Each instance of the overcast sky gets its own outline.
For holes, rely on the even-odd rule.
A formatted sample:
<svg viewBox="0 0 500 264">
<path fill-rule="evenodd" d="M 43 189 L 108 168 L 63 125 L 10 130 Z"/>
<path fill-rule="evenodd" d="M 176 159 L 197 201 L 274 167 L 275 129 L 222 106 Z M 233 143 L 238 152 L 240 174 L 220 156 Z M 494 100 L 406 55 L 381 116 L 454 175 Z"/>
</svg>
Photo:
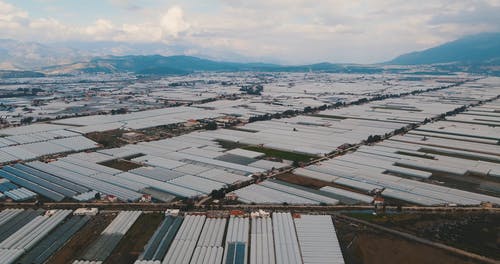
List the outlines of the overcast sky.
<svg viewBox="0 0 500 264">
<path fill-rule="evenodd" d="M 238 55 L 254 61 L 266 61 L 292 64 L 322 62 L 344 62 L 367 63 L 386 61 L 402 53 L 428 48 L 465 35 L 482 32 L 500 31 L 500 0 L 367 0 L 363 1 L 351 0 L 189 0 L 179 1 L 157 0 L 0 0 L 0 38 L 7 38 L 44 43 L 72 41 L 112 41 L 136 43 L 154 43 L 179 47 L 184 54 L 209 56 L 226 60 L 236 59 Z"/>
</svg>

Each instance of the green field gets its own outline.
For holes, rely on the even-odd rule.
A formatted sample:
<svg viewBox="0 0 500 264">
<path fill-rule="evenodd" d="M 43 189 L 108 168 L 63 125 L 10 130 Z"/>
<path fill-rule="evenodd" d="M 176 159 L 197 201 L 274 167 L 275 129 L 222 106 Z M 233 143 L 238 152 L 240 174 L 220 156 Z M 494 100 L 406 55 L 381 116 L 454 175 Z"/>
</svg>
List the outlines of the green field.
<svg viewBox="0 0 500 264">
<path fill-rule="evenodd" d="M 266 156 L 270 157 L 274 157 L 283 159 L 288 160 L 300 162 L 307 162 L 318 157 L 315 156 L 291 152 L 284 151 L 268 148 L 257 146 L 244 146 L 243 149 L 264 153 Z"/>
<path fill-rule="evenodd" d="M 307 162 L 317 158 L 316 156 L 304 154 L 285 151 L 278 150 L 259 146 L 246 145 L 235 142 L 228 141 L 224 140 L 216 140 L 223 148 L 228 149 L 233 149 L 238 148 L 264 153 L 268 157 L 273 157 L 288 160 L 300 162 Z"/>
<path fill-rule="evenodd" d="M 127 160 L 121 159 L 113 159 L 115 160 L 106 161 L 99 164 L 105 166 L 109 167 L 123 171 L 128 171 L 137 168 L 141 167 L 142 166 L 138 164 Z"/>
<path fill-rule="evenodd" d="M 346 117 L 342 116 L 330 115 L 316 114 L 312 114 L 311 116 L 323 118 L 339 119 L 346 119 Z"/>
</svg>

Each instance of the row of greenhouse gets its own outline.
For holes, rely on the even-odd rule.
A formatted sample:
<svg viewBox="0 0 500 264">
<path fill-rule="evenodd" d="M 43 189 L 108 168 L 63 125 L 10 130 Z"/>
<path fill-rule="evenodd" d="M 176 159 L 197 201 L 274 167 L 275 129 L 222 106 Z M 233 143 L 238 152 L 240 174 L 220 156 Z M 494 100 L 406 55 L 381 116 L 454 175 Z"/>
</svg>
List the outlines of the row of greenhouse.
<svg viewBox="0 0 500 264">
<path fill-rule="evenodd" d="M 263 214 L 250 216 L 210 217 L 204 214 L 168 215 L 161 221 L 145 246 L 135 263 L 173 263 L 177 264 L 202 263 L 214 264 L 229 263 L 241 264 L 246 263 L 267 263 L 271 264 L 306 263 L 343 263 L 343 258 L 331 216 L 325 215 L 293 215 L 287 212 L 276 212 L 271 214 Z M 71 240 L 93 218 L 95 214 L 82 214 L 67 210 L 40 210 L 6 209 L 0 212 L 0 232 L 8 234 L 0 236 L 0 256 L 4 264 L 17 263 L 45 263 Z M 80 256 L 73 259 L 73 263 L 102 263 L 106 261 L 126 234 L 140 218 L 142 211 L 120 211 L 101 233 L 84 247 Z M 14 230 L 4 230 L 3 227 L 11 227 L 21 218 L 27 218 Z"/>
<path fill-rule="evenodd" d="M 479 205 L 483 203 L 500 204 L 498 181 L 500 174 L 500 130 L 496 124 L 500 124 L 500 100 L 496 100 L 468 109 L 464 112 L 442 121 L 426 124 L 403 135 L 399 135 L 372 145 L 359 147 L 356 151 L 316 164 L 294 170 L 295 175 L 324 182 L 326 186 L 319 190 L 368 202 L 371 198 L 365 196 L 378 190 L 383 197 L 409 203 L 429 206 L 434 205 Z M 462 184 L 447 185 L 448 181 Z M 482 123 L 471 123 L 473 119 Z"/>
<path fill-rule="evenodd" d="M 160 226 L 145 248 L 144 252 L 134 264 L 154 263 L 173 264 L 205 263 L 209 264 L 230 263 L 238 264 L 251 263 L 285 264 L 292 263 L 344 263 L 342 254 L 331 217 L 323 215 L 297 215 L 293 216 L 289 213 L 273 213 L 272 216 L 246 217 L 239 217 L 231 216 L 228 222 L 226 218 L 208 218 L 204 215 L 188 215 L 184 217 L 181 225 L 174 225 L 178 229 L 176 237 L 163 230 L 170 230 L 175 222 L 174 218 L 167 218 Z M 155 251 L 165 251 L 164 247 L 168 248 L 164 256 L 149 253 Z M 157 236 L 161 233 L 165 234 L 162 240 Z M 165 228 L 165 223 L 170 223 L 170 228 Z M 159 239 L 163 243 L 158 243 Z"/>
<path fill-rule="evenodd" d="M 183 198 L 199 197 L 210 194 L 214 190 L 221 189 L 233 184 L 250 180 L 250 176 L 290 166 L 289 164 L 274 161 L 262 160 L 263 153 L 240 149 L 225 149 L 217 141 L 199 138 L 191 134 L 175 138 L 149 142 L 145 142 L 113 149 L 105 149 L 94 152 L 85 152 L 73 154 L 46 162 L 40 161 L 32 161 L 7 165 L 0 168 L 0 180 L 6 183 L 0 183 L 0 192 L 16 201 L 30 200 L 37 194 L 53 201 L 80 201 L 93 200 L 97 194 L 114 196 L 123 201 L 138 201 L 145 195 L 150 195 L 155 199 L 168 202 L 176 197 Z M 121 161 L 134 164 L 134 169 L 122 170 L 103 165 L 111 161 Z M 15 188 L 20 190 L 12 192 Z"/>
<path fill-rule="evenodd" d="M 465 105 L 495 98 L 497 94 L 494 86 L 484 85 L 467 85 L 410 96 L 394 98 L 336 109 L 329 109 L 314 115 L 305 115 L 250 123 L 236 129 L 223 129 L 195 132 L 173 138 L 127 145 L 121 147 L 73 154 L 47 162 L 33 161 L 8 165 L 0 168 L 0 191 L 4 197 L 17 201 L 33 200 L 38 195 L 53 201 L 85 201 L 104 196 L 112 196 L 122 201 L 138 201 L 148 194 L 155 200 L 169 202 L 176 198 L 195 198 L 207 195 L 213 191 L 250 180 L 249 176 L 264 174 L 291 166 L 293 161 L 274 159 L 265 155 L 268 150 L 294 154 L 304 154 L 311 157 L 330 153 L 347 144 L 359 144 L 374 135 L 389 135 L 397 130 L 443 114 Z M 500 174 L 496 128 L 498 100 L 477 107 L 444 121 L 429 123 L 412 130 L 404 136 L 394 136 L 376 146 L 361 146 L 358 153 L 334 160 L 295 170 L 298 175 L 326 181 L 329 188 L 315 190 L 268 181 L 241 189 L 236 192 L 241 202 L 256 203 L 327 204 L 369 202 L 370 191 L 376 188 L 385 188 L 386 195 L 395 199 L 412 200 L 425 205 L 448 203 L 476 204 L 485 200 L 483 196 L 439 199 L 427 193 L 419 199 L 415 199 L 423 189 L 438 188 L 428 184 L 434 172 L 462 175 L 472 173 L 495 178 Z M 68 131 L 78 126 L 106 125 L 110 122 L 142 122 L 146 119 L 191 112 L 189 106 L 172 109 L 161 109 L 97 118 L 92 116 L 61 120 L 56 124 L 36 124 L 23 128 L 13 128 L 1 130 L 8 136 L 3 139 L 4 148 L 19 147 L 29 144 L 38 144 L 55 140 L 61 140 L 84 146 L 80 132 Z M 135 169 L 121 170 L 102 165 L 108 162 L 121 160 L 134 164 Z M 402 183 L 414 184 L 410 187 L 390 185 L 386 182 L 395 181 L 403 177 Z M 387 147 L 392 147 L 397 157 L 386 157 Z M 448 192 L 449 188 L 429 190 L 436 193 Z M 487 184 L 487 188 L 495 193 L 495 184 Z M 349 189 L 364 184 L 362 191 Z M 32 160 L 35 156 L 24 156 L 21 160 Z M 235 144 L 235 148 L 225 146 L 222 142 Z M 410 189 L 416 190 L 405 197 L 404 192 Z M 368 174 L 368 179 L 359 179 Z M 451 193 L 462 192 L 453 189 Z"/>
</svg>

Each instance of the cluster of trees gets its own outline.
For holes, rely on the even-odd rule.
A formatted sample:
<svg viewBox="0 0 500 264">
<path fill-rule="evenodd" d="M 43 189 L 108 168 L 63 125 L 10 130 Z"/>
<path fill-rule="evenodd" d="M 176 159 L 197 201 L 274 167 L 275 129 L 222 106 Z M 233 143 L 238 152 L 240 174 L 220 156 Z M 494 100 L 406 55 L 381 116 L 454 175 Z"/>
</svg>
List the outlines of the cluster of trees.
<svg viewBox="0 0 500 264">
<path fill-rule="evenodd" d="M 212 102 L 218 100 L 215 98 L 207 98 L 202 100 L 199 102 L 203 104 L 204 103 Z"/>
<path fill-rule="evenodd" d="M 309 106 L 308 106 L 304 108 L 303 112 L 305 113 L 309 113 L 314 112 L 313 108 Z"/>
<path fill-rule="evenodd" d="M 253 116 L 249 118 L 249 123 L 259 121 L 263 121 L 267 120 L 284 118 L 288 117 L 292 117 L 297 115 L 300 114 L 300 111 L 296 110 L 287 110 L 281 113 L 267 114 L 257 116 Z"/>
<path fill-rule="evenodd" d="M 212 121 L 208 121 L 205 125 L 205 129 L 208 130 L 216 130 L 218 127 L 217 123 L 215 121 L 211 120 Z"/>
<path fill-rule="evenodd" d="M 277 119 L 296 116 L 302 113 L 313 113 L 317 111 L 321 111 L 325 110 L 329 108 L 339 107 L 343 105 L 345 105 L 345 103 L 341 102 L 337 102 L 337 103 L 333 105 L 329 105 L 325 104 L 318 107 L 311 107 L 309 106 L 305 107 L 303 111 L 295 110 L 287 110 L 281 113 L 269 114 L 262 115 L 258 116 L 253 116 L 249 118 L 249 122 L 263 121 L 273 119 Z"/>
<path fill-rule="evenodd" d="M 466 106 L 462 106 L 462 107 L 457 108 L 451 111 L 446 112 L 445 115 L 446 116 L 456 115 L 457 114 L 465 111 L 467 108 Z"/>
<path fill-rule="evenodd" d="M 264 114 L 266 115 L 252 116 L 250 117 L 248 122 L 250 123 L 258 121 L 270 120 L 272 117 L 272 115 L 270 114 Z"/>
<path fill-rule="evenodd" d="M 371 100 L 369 100 L 366 98 L 360 98 L 362 99 L 358 99 L 358 100 L 351 103 L 354 105 L 358 105 L 366 103 L 370 101 Z"/>
<path fill-rule="evenodd" d="M 256 84 L 258 85 L 251 85 L 241 86 L 240 91 L 246 92 L 247 94 L 254 95 L 261 95 L 261 91 L 262 92 L 264 87 L 260 84 Z"/>
<path fill-rule="evenodd" d="M 187 86 L 191 86 L 191 87 L 195 85 L 198 81 L 194 80 L 196 81 L 182 81 L 169 83 L 168 86 L 171 87 Z"/>
<path fill-rule="evenodd" d="M 394 133 L 395 135 L 400 134 L 401 134 L 407 131 L 405 128 L 399 128 L 395 130 Z"/>
<path fill-rule="evenodd" d="M 223 199 L 225 196 L 227 190 L 224 188 L 220 188 L 222 189 L 214 190 L 210 193 L 210 196 L 214 199 Z"/>
<path fill-rule="evenodd" d="M 329 107 L 333 107 L 334 106 L 330 106 L 325 104 L 323 105 L 322 105 L 318 107 L 312 107 L 308 106 L 304 108 L 303 112 L 306 113 L 310 113 L 318 111 L 322 111 L 328 109 Z"/>
<path fill-rule="evenodd" d="M 221 199 L 225 198 L 225 195 L 243 187 L 244 187 L 252 184 L 256 182 L 253 180 L 249 180 L 251 181 L 239 182 L 241 183 L 236 183 L 232 185 L 227 186 L 217 190 L 214 189 L 210 194 L 211 197 L 215 199 Z"/>
<path fill-rule="evenodd" d="M 111 110 L 111 114 L 114 115 L 119 114 L 123 114 L 127 113 L 127 109 L 125 108 L 118 108 L 120 109 L 115 109 Z"/>
<path fill-rule="evenodd" d="M 380 135 L 375 135 L 373 136 L 371 135 L 367 138 L 366 143 L 374 143 L 379 141 L 383 139 L 382 138 Z"/>
<path fill-rule="evenodd" d="M 29 124 L 33 122 L 34 118 L 30 116 L 26 116 L 28 117 L 23 117 L 20 121 L 20 123 L 24 125 L 25 124 Z"/>
</svg>

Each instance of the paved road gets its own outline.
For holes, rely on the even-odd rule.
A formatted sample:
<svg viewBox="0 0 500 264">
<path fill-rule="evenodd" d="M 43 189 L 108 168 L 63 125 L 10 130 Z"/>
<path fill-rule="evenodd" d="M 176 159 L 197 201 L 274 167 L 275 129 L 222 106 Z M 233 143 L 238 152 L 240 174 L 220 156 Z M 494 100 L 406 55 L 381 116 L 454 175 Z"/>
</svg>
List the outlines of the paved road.
<svg viewBox="0 0 500 264">
<path fill-rule="evenodd" d="M 185 211 L 227 210 L 235 210 L 254 211 L 259 209 L 274 210 L 305 211 L 324 213 L 343 211 L 375 210 L 373 206 L 369 205 L 292 205 L 270 204 L 266 205 L 262 204 L 256 205 L 247 204 L 227 205 L 218 205 L 210 206 L 200 205 L 198 206 L 194 205 L 189 207 L 185 204 L 177 202 L 173 203 L 109 203 L 105 202 L 101 203 L 81 203 L 67 202 L 45 203 L 41 205 L 37 205 L 34 203 L 24 203 L 2 202 L 0 205 L 0 209 L 7 208 L 31 208 L 38 207 L 47 209 L 56 208 L 62 208 L 74 209 L 84 207 L 97 207 L 102 209 L 117 210 L 154 210 L 159 211 L 171 208 L 181 208 Z M 500 213 L 500 207 L 493 208 L 477 207 L 449 207 L 441 206 L 435 207 L 413 206 L 404 206 L 399 208 L 395 206 L 386 206 L 386 211 L 417 212 L 477 212 L 481 211 L 495 213 Z"/>
</svg>

